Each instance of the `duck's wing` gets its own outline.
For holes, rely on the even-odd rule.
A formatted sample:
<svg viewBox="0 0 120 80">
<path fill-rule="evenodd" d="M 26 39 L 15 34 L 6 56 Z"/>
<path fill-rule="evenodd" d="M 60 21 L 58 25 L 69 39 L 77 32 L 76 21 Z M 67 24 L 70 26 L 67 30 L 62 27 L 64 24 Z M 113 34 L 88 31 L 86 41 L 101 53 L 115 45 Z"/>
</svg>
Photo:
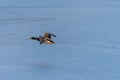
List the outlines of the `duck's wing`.
<svg viewBox="0 0 120 80">
<path fill-rule="evenodd" d="M 41 44 L 45 41 L 40 41 L 40 45 Z"/>
<path fill-rule="evenodd" d="M 40 36 L 39 37 L 40 44 L 42 44 L 44 41 L 44 37 Z"/>
<path fill-rule="evenodd" d="M 51 36 L 55 37 L 57 36 L 51 33 L 48 33 L 48 32 L 44 34 L 44 37 L 47 38 L 51 39 Z"/>
</svg>

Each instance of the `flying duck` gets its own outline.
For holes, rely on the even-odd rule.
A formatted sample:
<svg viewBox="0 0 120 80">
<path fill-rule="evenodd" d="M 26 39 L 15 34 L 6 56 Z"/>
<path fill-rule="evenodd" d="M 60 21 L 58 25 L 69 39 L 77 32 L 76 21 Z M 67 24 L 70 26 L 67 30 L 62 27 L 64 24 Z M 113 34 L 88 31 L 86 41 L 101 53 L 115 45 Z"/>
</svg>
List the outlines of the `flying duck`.
<svg viewBox="0 0 120 80">
<path fill-rule="evenodd" d="M 42 36 L 36 37 L 31 37 L 32 40 L 36 40 L 40 42 L 41 45 L 43 43 L 48 44 L 54 44 L 55 42 L 51 40 L 51 37 L 55 37 L 57 36 L 51 33 L 46 32 L 42 38 Z"/>
</svg>

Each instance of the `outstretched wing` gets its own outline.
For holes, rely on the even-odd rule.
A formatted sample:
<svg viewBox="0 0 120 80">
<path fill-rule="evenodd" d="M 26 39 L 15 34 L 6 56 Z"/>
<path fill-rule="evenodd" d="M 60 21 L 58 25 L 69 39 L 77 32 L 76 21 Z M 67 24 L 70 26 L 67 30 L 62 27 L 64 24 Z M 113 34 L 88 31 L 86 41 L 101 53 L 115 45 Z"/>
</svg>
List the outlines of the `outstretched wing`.
<svg viewBox="0 0 120 80">
<path fill-rule="evenodd" d="M 40 45 L 41 44 L 45 41 L 40 41 Z"/>
<path fill-rule="evenodd" d="M 40 44 L 42 44 L 44 41 L 44 37 L 40 36 L 39 37 Z"/>
<path fill-rule="evenodd" d="M 47 38 L 51 39 L 51 36 L 55 37 L 57 36 L 51 33 L 46 33 L 45 32 L 44 37 Z"/>
</svg>

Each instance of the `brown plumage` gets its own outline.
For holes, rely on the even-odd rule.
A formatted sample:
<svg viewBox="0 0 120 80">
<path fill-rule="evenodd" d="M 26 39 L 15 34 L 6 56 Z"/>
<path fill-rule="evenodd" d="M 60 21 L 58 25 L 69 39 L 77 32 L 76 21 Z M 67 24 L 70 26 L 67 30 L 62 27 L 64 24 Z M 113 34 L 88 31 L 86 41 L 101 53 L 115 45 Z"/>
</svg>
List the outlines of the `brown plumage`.
<svg viewBox="0 0 120 80">
<path fill-rule="evenodd" d="M 42 36 L 36 37 L 31 37 L 31 39 L 36 40 L 40 42 L 40 44 L 44 43 L 47 44 L 51 44 L 56 43 L 50 39 L 52 38 L 50 37 L 55 37 L 57 36 L 51 33 L 47 33 L 49 32 L 45 33 L 43 37 Z"/>
</svg>

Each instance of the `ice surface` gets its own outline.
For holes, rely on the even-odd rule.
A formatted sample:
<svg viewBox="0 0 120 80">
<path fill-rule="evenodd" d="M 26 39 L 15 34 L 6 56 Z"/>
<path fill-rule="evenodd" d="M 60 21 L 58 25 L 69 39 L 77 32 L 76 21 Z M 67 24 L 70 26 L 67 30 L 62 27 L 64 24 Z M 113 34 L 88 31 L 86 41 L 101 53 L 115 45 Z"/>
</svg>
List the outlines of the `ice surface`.
<svg viewBox="0 0 120 80">
<path fill-rule="evenodd" d="M 67 0 L 62 0 L 58 1 L 54 0 L 24 0 L 5 0 L 0 2 L 0 41 L 0 80 L 120 80 L 120 22 L 120 1 L 114 1 L 110 0 L 102 1 L 96 0 L 91 1 Z M 43 35 L 45 32 L 50 32 L 55 34 L 58 36 L 55 38 L 53 38 L 56 44 L 50 45 L 40 45 L 39 42 L 28 39 L 32 36 L 36 36 Z"/>
</svg>

